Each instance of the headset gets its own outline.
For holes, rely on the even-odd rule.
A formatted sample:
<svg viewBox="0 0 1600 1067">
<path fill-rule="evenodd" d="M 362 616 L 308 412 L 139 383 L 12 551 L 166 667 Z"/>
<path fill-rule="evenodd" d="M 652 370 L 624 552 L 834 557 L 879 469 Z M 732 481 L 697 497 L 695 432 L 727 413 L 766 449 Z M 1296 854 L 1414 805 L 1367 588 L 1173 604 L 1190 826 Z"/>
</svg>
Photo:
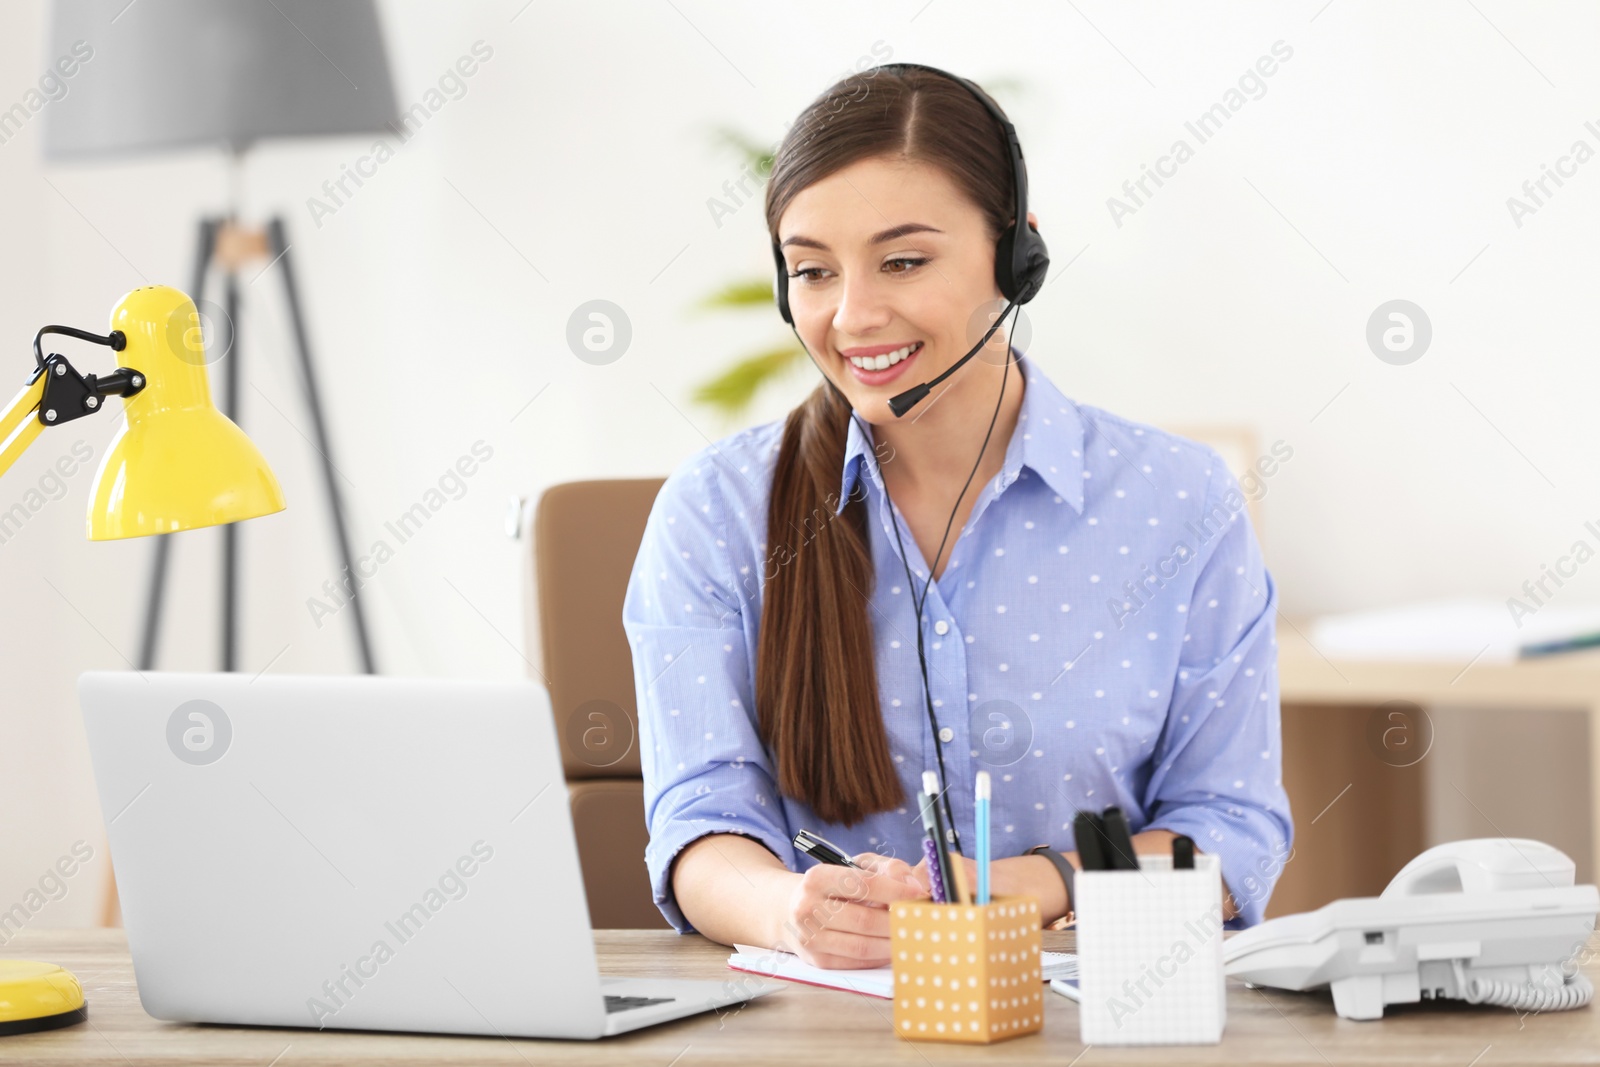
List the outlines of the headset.
<svg viewBox="0 0 1600 1067">
<path fill-rule="evenodd" d="M 1010 312 L 1031 300 L 1043 287 L 1050 262 L 1044 239 L 1027 220 L 1027 177 L 1021 146 L 1015 128 L 996 103 L 974 82 L 937 68 L 915 63 L 891 63 L 862 72 L 862 78 L 890 69 L 920 69 L 960 84 L 973 94 L 998 124 L 1005 140 L 1015 184 L 1015 218 L 996 241 L 995 276 L 998 289 L 1009 302 L 977 344 L 938 376 L 889 398 L 890 411 L 899 419 L 929 395 L 930 390 L 972 359 L 986 344 Z M 942 555 L 957 511 L 981 464 L 1003 403 L 1011 358 L 1009 353 L 1002 376 L 1001 392 L 977 458 L 951 512 L 921 594 L 918 598 L 897 522 L 894 528 L 908 588 L 912 591 L 919 665 L 923 685 L 924 703 L 934 742 L 949 843 L 961 852 L 960 838 L 951 808 L 937 720 L 932 701 L 924 643 L 922 611 L 933 577 L 933 568 Z M 781 248 L 774 236 L 772 247 L 775 260 L 774 298 L 783 320 L 795 328 L 788 299 L 788 272 Z"/>
</svg>

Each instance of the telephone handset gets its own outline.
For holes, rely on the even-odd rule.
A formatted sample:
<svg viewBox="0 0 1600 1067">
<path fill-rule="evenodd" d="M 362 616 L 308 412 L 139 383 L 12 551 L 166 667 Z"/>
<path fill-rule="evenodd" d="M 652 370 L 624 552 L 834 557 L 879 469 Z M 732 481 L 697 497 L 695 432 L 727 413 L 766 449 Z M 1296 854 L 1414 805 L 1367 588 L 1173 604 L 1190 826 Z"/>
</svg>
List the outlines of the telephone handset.
<svg viewBox="0 0 1600 1067">
<path fill-rule="evenodd" d="M 1428 849 L 1406 864 L 1393 878 L 1379 899 L 1391 899 L 1430 893 L 1475 893 L 1574 886 L 1575 865 L 1569 857 L 1553 846 L 1529 839 L 1485 838 L 1447 843 Z"/>
<path fill-rule="evenodd" d="M 1405 865 L 1379 897 L 1341 899 L 1314 911 L 1269 920 L 1229 937 L 1224 946 L 1225 971 L 1251 984 L 1293 990 L 1330 989 L 1338 1016 L 1358 1020 L 1381 1019 L 1385 1005 L 1448 998 L 1528 1010 L 1558 1010 L 1581 1007 L 1593 998 L 1593 984 L 1577 970 L 1577 955 L 1593 932 L 1600 909 L 1600 890 L 1594 885 L 1575 885 L 1572 859 L 1550 845 L 1529 839 L 1486 838 L 1452 842 L 1430 848 Z"/>
</svg>

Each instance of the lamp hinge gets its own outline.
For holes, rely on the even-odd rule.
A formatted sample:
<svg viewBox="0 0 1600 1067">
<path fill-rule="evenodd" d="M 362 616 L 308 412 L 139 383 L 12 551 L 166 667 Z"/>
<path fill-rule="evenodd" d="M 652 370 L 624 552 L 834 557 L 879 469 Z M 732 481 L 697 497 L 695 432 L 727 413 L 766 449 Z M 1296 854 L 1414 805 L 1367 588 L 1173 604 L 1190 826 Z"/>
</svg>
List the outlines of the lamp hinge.
<svg viewBox="0 0 1600 1067">
<path fill-rule="evenodd" d="M 53 353 L 46 358 L 36 373 L 44 376 L 45 382 L 38 410 L 39 422 L 49 426 L 55 426 L 92 414 L 100 409 L 104 397 L 115 395 L 127 397 L 136 394 L 145 387 L 144 374 L 129 368 L 120 368 L 103 377 L 80 374 L 63 355 Z"/>
</svg>

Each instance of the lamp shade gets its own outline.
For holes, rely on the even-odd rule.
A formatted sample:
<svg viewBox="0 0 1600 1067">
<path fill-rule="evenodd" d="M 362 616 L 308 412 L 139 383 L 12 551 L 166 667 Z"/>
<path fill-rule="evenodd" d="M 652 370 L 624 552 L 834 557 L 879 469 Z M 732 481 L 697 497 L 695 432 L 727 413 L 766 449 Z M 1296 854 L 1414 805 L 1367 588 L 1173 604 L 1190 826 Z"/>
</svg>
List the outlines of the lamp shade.
<svg viewBox="0 0 1600 1067">
<path fill-rule="evenodd" d="M 398 118 L 392 83 L 374 0 L 78 0 L 55 0 L 51 8 L 49 58 L 63 57 L 74 70 L 64 94 L 46 109 L 42 150 L 52 160 L 122 155 L 195 146 L 224 146 L 238 152 L 261 138 L 380 133 Z"/>
<path fill-rule="evenodd" d="M 280 485 L 259 450 L 237 425 L 216 409 L 211 400 L 200 323 L 193 301 L 181 291 L 167 286 L 147 286 L 128 293 L 113 310 L 110 329 L 124 333 L 127 344 L 120 357 L 124 365 L 145 377 L 143 390 L 124 400 L 126 421 L 115 436 L 96 474 L 86 521 L 89 540 L 104 540 L 173 532 L 234 522 L 280 511 L 286 506 Z"/>
</svg>

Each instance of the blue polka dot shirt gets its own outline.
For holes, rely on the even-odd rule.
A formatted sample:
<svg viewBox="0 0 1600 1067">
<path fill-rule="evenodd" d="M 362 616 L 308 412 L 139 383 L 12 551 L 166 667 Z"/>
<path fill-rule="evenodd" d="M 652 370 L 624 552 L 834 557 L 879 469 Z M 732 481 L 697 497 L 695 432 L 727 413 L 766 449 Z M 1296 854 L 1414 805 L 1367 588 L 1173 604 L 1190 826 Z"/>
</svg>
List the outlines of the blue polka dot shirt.
<svg viewBox="0 0 1600 1067">
<path fill-rule="evenodd" d="M 1075 811 L 1119 805 L 1135 833 L 1156 827 L 1191 836 L 1200 850 L 1217 855 L 1242 926 L 1258 923 L 1292 845 L 1293 825 L 1282 781 L 1275 629 L 1278 590 L 1264 564 L 1238 481 L 1211 447 L 1068 399 L 1033 363 L 1018 361 L 1027 383 L 1002 470 L 984 487 L 926 600 L 921 621 L 938 734 L 929 727 L 916 651 L 917 623 L 894 532 L 897 523 L 919 595 L 928 569 L 910 529 L 887 497 L 866 424 L 852 419 L 835 510 L 864 497 L 876 579 L 869 596 L 881 714 L 908 803 L 847 827 L 827 823 L 776 788 L 773 760 L 759 738 L 753 684 L 765 572 L 773 564 L 764 526 L 782 422 L 755 427 L 712 444 L 677 466 L 656 499 L 627 588 L 623 619 L 634 661 L 648 845 L 646 859 L 656 904 L 678 931 L 693 929 L 674 901 L 668 874 L 676 854 L 703 834 L 736 833 L 758 840 L 794 871 L 813 864 L 790 844 L 798 828 L 812 829 L 851 853 L 874 851 L 918 862 L 922 830 L 915 799 L 942 749 L 956 826 L 968 856 L 975 843 L 973 781 L 979 769 L 992 774 L 992 856 L 999 860 L 1043 843 L 1073 851 Z"/>
</svg>

